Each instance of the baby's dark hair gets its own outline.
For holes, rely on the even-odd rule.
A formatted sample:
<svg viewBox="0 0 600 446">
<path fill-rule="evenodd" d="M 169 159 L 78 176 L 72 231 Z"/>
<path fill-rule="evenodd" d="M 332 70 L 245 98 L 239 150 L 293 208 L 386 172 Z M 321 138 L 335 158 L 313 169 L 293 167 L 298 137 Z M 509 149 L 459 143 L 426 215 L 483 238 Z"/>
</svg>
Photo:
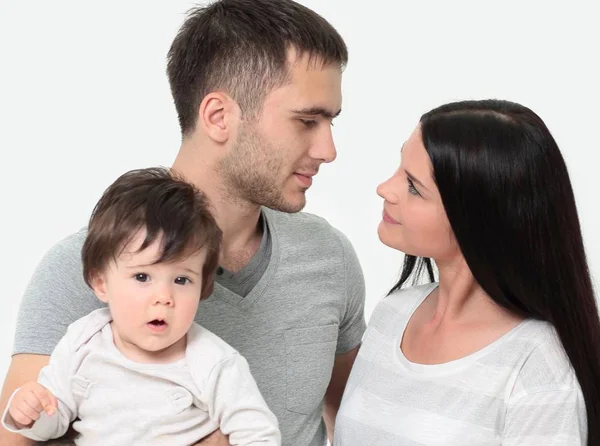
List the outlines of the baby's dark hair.
<svg viewBox="0 0 600 446">
<path fill-rule="evenodd" d="M 90 286 L 94 277 L 105 269 L 111 260 L 116 260 L 123 250 L 140 230 L 146 230 L 146 237 L 138 251 L 144 250 L 157 239 L 161 240 L 161 254 L 155 263 L 176 261 L 187 257 L 205 248 L 207 253 L 202 272 L 202 290 L 200 299 L 204 299 L 212 293 L 214 282 L 214 275 L 217 268 L 222 234 L 210 210 L 207 198 L 196 188 L 165 168 L 157 167 L 129 171 L 121 176 L 108 187 L 96 205 L 89 222 L 87 236 L 82 249 L 83 272 L 86 283 Z"/>
</svg>

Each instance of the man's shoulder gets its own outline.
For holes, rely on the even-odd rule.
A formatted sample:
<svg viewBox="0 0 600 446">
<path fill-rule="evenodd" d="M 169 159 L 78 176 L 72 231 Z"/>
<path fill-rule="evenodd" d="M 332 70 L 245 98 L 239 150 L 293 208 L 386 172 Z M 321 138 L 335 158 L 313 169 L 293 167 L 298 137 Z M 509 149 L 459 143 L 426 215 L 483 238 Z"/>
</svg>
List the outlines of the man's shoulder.
<svg viewBox="0 0 600 446">
<path fill-rule="evenodd" d="M 103 305 L 95 296 L 93 292 L 83 279 L 81 249 L 88 231 L 84 229 L 65 237 L 49 249 L 38 264 L 27 286 L 20 304 L 13 349 L 13 354 L 21 353 L 34 354 L 50 354 L 58 342 L 66 333 L 69 325 Z"/>
<path fill-rule="evenodd" d="M 76 295 L 85 294 L 91 291 L 83 279 L 83 268 L 81 251 L 87 235 L 87 228 L 84 228 L 62 239 L 53 245 L 44 255 L 38 265 L 24 296 L 31 294 L 33 298 L 46 296 L 50 293 L 61 295 L 65 298 L 73 299 Z"/>
<path fill-rule="evenodd" d="M 78 231 L 67 236 L 55 243 L 47 252 L 45 256 L 49 260 L 58 259 L 56 260 L 75 259 L 81 262 L 81 251 L 87 235 L 87 226 Z"/>
<path fill-rule="evenodd" d="M 307 212 L 287 213 L 264 208 L 270 227 L 274 228 L 278 236 L 283 237 L 285 241 L 291 241 L 314 244 L 329 249 L 332 244 L 341 247 L 348 248 L 350 244 L 346 236 L 338 229 L 333 226 L 323 217 Z"/>
<path fill-rule="evenodd" d="M 267 208 L 263 208 L 263 210 L 267 216 L 268 221 L 271 222 L 277 226 L 281 226 L 285 227 L 290 226 L 296 227 L 297 226 L 308 226 L 312 228 L 320 228 L 326 230 L 335 230 L 331 224 L 323 217 L 307 212 L 302 212 L 288 213 Z"/>
</svg>

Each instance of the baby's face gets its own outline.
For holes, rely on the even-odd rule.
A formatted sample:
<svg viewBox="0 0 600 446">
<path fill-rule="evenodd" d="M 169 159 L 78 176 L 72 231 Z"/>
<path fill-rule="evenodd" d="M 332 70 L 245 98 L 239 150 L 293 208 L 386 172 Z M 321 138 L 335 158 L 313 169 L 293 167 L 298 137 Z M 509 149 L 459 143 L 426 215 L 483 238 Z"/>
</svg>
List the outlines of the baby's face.
<svg viewBox="0 0 600 446">
<path fill-rule="evenodd" d="M 169 263 L 153 264 L 160 254 L 160 239 L 141 252 L 137 252 L 145 237 L 145 232 L 139 232 L 116 260 L 111 263 L 94 288 L 98 297 L 108 304 L 113 318 L 112 328 L 116 345 L 126 357 L 138 362 L 171 362 L 185 356 L 186 334 L 194 320 L 199 302 L 202 286 L 202 270 L 206 256 L 206 251 L 202 250 L 186 258 Z"/>
</svg>

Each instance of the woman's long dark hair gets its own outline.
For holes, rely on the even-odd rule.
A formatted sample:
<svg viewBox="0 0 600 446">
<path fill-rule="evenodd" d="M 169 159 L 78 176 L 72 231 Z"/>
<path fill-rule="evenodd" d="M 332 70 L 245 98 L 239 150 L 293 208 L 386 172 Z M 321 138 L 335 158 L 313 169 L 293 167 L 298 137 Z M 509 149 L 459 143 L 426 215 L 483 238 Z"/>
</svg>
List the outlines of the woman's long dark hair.
<svg viewBox="0 0 600 446">
<path fill-rule="evenodd" d="M 585 398 L 589 445 L 600 445 L 600 321 L 585 253 L 576 205 L 567 169 L 556 142 L 539 116 L 524 106 L 506 101 L 486 100 L 451 103 L 432 110 L 421 117 L 422 139 L 433 166 L 433 173 L 449 222 L 462 253 L 476 281 L 497 304 L 523 317 L 547 321 L 554 326 L 573 367 Z M 411 276 L 415 279 L 426 267 L 430 281 L 435 280 L 431 260 L 406 255 L 400 279 L 390 292 L 400 289 Z"/>
</svg>

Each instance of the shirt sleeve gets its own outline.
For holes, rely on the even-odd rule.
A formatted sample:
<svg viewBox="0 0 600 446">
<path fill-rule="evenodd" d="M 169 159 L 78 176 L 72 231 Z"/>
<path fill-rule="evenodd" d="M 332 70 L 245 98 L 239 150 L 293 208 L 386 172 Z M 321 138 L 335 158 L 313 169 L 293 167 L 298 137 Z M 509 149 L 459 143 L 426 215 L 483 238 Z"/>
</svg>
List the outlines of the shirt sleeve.
<svg viewBox="0 0 600 446">
<path fill-rule="evenodd" d="M 345 308 L 340 326 L 337 346 L 336 351 L 336 355 L 346 353 L 359 345 L 366 329 L 364 313 L 365 297 L 365 284 L 363 272 L 354 249 L 347 237 L 339 231 L 337 231 L 339 237 L 342 243 L 344 260 L 345 274 Z"/>
<path fill-rule="evenodd" d="M 71 362 L 71 355 L 70 342 L 66 336 L 61 339 L 52 354 L 48 365 L 41 370 L 38 382 L 52 393 L 56 397 L 58 404 L 57 411 L 50 417 L 44 412 L 40 413 L 40 418 L 28 429 L 18 429 L 8 411 L 13 398 L 19 390 L 15 391 L 11 397 L 3 416 L 2 423 L 7 430 L 20 434 L 36 441 L 45 441 L 62 437 L 67 431 L 71 422 L 75 419 L 77 410 L 76 404 L 69 383 Z"/>
<path fill-rule="evenodd" d="M 81 250 L 87 232 L 83 230 L 64 239 L 51 248 L 42 258 L 30 280 L 20 304 L 13 347 L 13 354 L 35 354 L 50 355 L 59 341 L 65 334 L 70 324 L 103 305 L 95 296 L 83 279 L 81 255 Z"/>
<path fill-rule="evenodd" d="M 260 445 L 265 446 L 281 446 L 281 437 L 276 417 L 269 409 L 261 394 L 251 373 L 246 360 L 236 352 L 218 363 L 210 372 L 207 383 L 207 404 L 210 417 L 218 422 L 221 430 L 224 434 L 229 436 L 229 441 L 232 446 Z"/>
<path fill-rule="evenodd" d="M 584 400 L 580 390 L 576 389 L 544 391 L 524 395 L 513 401 L 509 401 L 506 418 L 504 432 L 503 446 L 587 446 L 587 420 Z"/>
</svg>

